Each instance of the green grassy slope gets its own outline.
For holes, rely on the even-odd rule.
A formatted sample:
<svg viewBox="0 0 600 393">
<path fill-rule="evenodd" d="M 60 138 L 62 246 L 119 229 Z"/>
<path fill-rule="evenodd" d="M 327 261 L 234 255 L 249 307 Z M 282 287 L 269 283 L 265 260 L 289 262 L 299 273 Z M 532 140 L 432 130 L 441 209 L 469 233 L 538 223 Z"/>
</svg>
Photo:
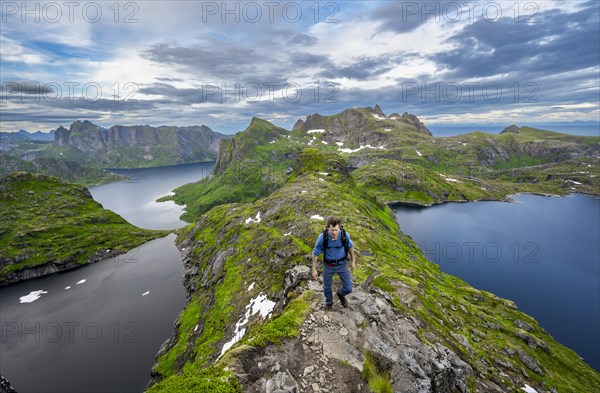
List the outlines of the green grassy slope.
<svg viewBox="0 0 600 393">
<path fill-rule="evenodd" d="M 351 231 L 359 262 L 355 277 L 355 286 L 370 282 L 399 315 L 417 319 L 420 325 L 419 338 L 433 347 L 432 337 L 441 340 L 474 369 L 472 392 L 480 381 L 493 380 L 506 387 L 506 391 L 520 391 L 505 376 L 514 374 L 530 385 L 556 389 L 560 392 L 594 391 L 600 384 L 600 374 L 589 367 L 571 350 L 559 344 L 541 328 L 535 320 L 517 309 L 512 302 L 473 288 L 463 281 L 440 271 L 438 266 L 427 261 L 413 241 L 401 232 L 390 209 L 357 184 L 345 169 L 348 163 L 338 155 L 306 149 L 300 156 L 294 172 L 282 187 L 270 195 L 250 204 L 232 204 L 215 207 L 179 233 L 178 241 L 184 249 L 190 273 L 186 281 L 191 292 L 187 307 L 180 316 L 172 345 L 159 358 L 153 371 L 166 379 L 150 388 L 151 393 L 166 392 L 173 386 L 187 386 L 187 381 L 202 379 L 203 375 L 213 381 L 221 374 L 223 392 L 233 391 L 230 378 L 234 378 L 237 362 L 252 347 L 275 345 L 281 341 L 297 339 L 297 328 L 309 314 L 311 291 L 284 293 L 284 271 L 297 265 L 309 265 L 309 253 L 325 222 L 310 217 L 317 215 L 344 217 L 344 227 Z M 257 318 L 250 320 L 243 340 L 236 344 L 227 356 L 219 359 L 220 350 L 229 337 L 225 335 L 244 313 L 244 308 L 259 292 L 274 300 L 281 306 L 272 319 L 265 322 Z M 530 371 L 522 374 L 522 359 L 514 353 L 525 353 L 540 363 L 541 374 Z"/>
<path fill-rule="evenodd" d="M 53 264 L 58 271 L 63 267 L 71 267 L 88 263 L 106 256 L 112 256 L 123 253 L 152 239 L 165 236 L 169 231 L 146 230 L 135 227 L 113 212 L 103 209 L 101 205 L 93 200 L 87 189 L 81 186 L 64 183 L 57 178 L 21 172 L 8 175 L 0 180 L 0 203 L 2 207 L 0 214 L 0 284 L 20 280 L 19 276 L 26 273 L 27 269 Z"/>
</svg>

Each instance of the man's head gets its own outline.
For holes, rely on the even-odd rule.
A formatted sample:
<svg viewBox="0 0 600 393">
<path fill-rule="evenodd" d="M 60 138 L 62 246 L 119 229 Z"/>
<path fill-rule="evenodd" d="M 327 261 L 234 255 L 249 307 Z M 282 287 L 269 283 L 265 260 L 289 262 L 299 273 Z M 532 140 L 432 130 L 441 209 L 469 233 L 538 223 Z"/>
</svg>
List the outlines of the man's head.
<svg viewBox="0 0 600 393">
<path fill-rule="evenodd" d="M 340 220 L 336 218 L 332 217 L 333 218 L 329 218 L 327 224 L 327 228 L 329 232 L 329 234 L 333 240 L 337 240 L 340 230 Z"/>
</svg>

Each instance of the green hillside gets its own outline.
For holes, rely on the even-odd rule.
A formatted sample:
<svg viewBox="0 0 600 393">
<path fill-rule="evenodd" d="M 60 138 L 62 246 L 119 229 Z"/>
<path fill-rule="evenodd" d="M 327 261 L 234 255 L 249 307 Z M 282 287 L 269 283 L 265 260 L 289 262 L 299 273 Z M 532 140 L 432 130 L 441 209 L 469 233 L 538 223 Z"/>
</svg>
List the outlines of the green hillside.
<svg viewBox="0 0 600 393">
<path fill-rule="evenodd" d="M 123 253 L 152 239 L 168 235 L 168 231 L 145 230 L 135 227 L 113 212 L 103 209 L 101 205 L 93 200 L 87 189 L 81 186 L 64 183 L 58 178 L 21 172 L 8 175 L 0 180 L 0 201 L 2 208 L 0 215 L 0 284 L 5 284 L 78 266 Z"/>
<path fill-rule="evenodd" d="M 477 391 L 518 392 L 526 384 L 542 391 L 575 392 L 595 392 L 600 386 L 600 374 L 589 367 L 571 350 L 559 344 L 531 317 L 518 310 L 512 302 L 473 288 L 458 278 L 446 274 L 425 258 L 413 241 L 401 232 L 392 211 L 355 182 L 347 170 L 348 162 L 336 154 L 307 149 L 300 154 L 293 173 L 281 188 L 254 203 L 221 205 L 212 209 L 180 232 L 177 241 L 184 257 L 189 303 L 179 318 L 174 336 L 160 353 L 153 371 L 155 384 L 147 391 L 151 393 L 181 391 L 259 392 L 264 385 L 296 387 L 317 385 L 322 391 L 336 392 L 407 391 Z M 358 269 L 354 272 L 355 290 L 349 297 L 350 309 L 337 307 L 325 314 L 318 284 L 309 281 L 310 254 L 316 238 L 324 226 L 322 217 L 342 216 L 344 226 L 351 234 L 358 257 Z M 273 315 L 269 318 L 250 311 L 255 300 L 264 296 L 274 302 Z"/>
</svg>

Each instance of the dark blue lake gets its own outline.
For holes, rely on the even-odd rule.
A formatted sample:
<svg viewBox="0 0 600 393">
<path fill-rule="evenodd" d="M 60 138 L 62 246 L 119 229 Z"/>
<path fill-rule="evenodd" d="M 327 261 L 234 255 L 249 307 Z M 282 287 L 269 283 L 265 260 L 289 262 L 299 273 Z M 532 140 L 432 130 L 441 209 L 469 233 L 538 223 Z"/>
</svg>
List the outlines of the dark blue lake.
<svg viewBox="0 0 600 393">
<path fill-rule="evenodd" d="M 154 358 L 162 343 L 172 335 L 174 322 L 185 305 L 185 290 L 182 284 L 183 267 L 180 254 L 175 245 L 175 234 L 143 244 L 123 255 L 64 272 L 21 282 L 0 289 L 0 374 L 7 378 L 19 393 L 137 393 L 143 391 L 150 379 L 150 372 Z M 184 208 L 169 202 L 156 204 L 155 200 L 181 185 L 198 180 L 210 173 L 213 163 L 115 171 L 122 175 L 128 176 L 130 180 L 93 187 L 89 190 L 95 200 L 137 226 L 154 229 L 174 229 L 185 225 L 179 218 Z"/>
<path fill-rule="evenodd" d="M 411 236 L 429 260 L 440 265 L 443 271 L 459 277 L 475 287 L 514 301 L 521 310 L 531 315 L 559 342 L 576 351 L 593 368 L 600 371 L 600 200 L 580 194 L 574 194 L 567 197 L 547 197 L 531 195 L 517 195 L 514 203 L 496 202 L 450 203 L 429 207 L 395 206 L 397 219 L 403 232 Z"/>
</svg>

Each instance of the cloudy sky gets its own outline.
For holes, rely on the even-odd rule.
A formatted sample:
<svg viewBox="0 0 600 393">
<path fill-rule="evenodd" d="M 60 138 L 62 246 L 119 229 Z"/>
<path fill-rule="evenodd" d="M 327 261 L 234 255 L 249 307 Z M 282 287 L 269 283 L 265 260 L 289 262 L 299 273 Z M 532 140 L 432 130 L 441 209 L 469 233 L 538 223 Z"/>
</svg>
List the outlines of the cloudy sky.
<svg viewBox="0 0 600 393">
<path fill-rule="evenodd" d="M 243 130 L 254 115 L 291 129 L 296 120 L 312 113 L 333 114 L 350 107 L 380 105 L 386 114 L 408 112 L 419 116 L 430 128 L 490 124 L 528 124 L 585 122 L 595 129 L 600 118 L 600 1 L 589 1 L 360 1 L 94 1 L 63 2 L 1 1 L 1 132 L 48 130 L 86 119 L 102 126 L 146 124 L 155 125 L 206 125 L 225 134 Z"/>
</svg>

